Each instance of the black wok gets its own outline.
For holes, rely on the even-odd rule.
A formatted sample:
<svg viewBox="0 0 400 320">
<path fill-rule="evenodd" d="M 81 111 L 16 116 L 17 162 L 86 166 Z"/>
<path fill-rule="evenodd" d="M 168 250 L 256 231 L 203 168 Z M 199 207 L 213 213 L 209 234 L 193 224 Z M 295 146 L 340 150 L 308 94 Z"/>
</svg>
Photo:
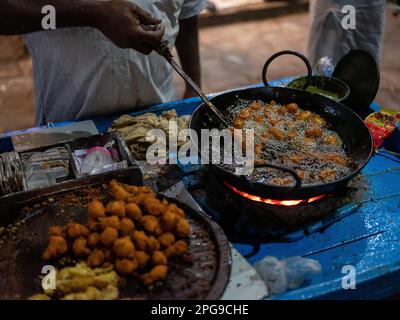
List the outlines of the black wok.
<svg viewBox="0 0 400 320">
<path fill-rule="evenodd" d="M 346 106 L 328 98 L 320 95 L 301 90 L 282 87 L 271 87 L 266 79 L 266 75 L 269 64 L 278 56 L 285 54 L 292 54 L 298 56 L 307 64 L 308 76 L 311 76 L 311 67 L 307 59 L 299 53 L 290 51 L 282 51 L 272 56 L 264 66 L 262 77 L 265 87 L 245 89 L 232 91 L 214 97 L 211 101 L 227 118 L 229 114 L 226 109 L 234 104 L 238 99 L 259 100 L 266 102 L 274 100 L 281 104 L 296 103 L 303 109 L 312 111 L 320 115 L 325 119 L 332 129 L 338 133 L 346 145 L 349 156 L 354 164 L 354 168 L 350 174 L 334 182 L 302 185 L 300 179 L 294 171 L 280 166 L 273 166 L 291 174 L 297 183 L 293 186 L 282 186 L 265 183 L 257 182 L 250 177 L 237 175 L 222 165 L 212 164 L 207 165 L 209 169 L 220 181 L 224 181 L 242 191 L 265 198 L 274 199 L 306 199 L 324 194 L 330 194 L 347 185 L 350 180 L 356 176 L 369 160 L 373 151 L 372 139 L 369 130 L 359 116 Z M 199 138 L 201 135 L 201 129 L 219 128 L 220 124 L 205 104 L 201 104 L 191 116 L 189 127 L 197 133 Z"/>
</svg>

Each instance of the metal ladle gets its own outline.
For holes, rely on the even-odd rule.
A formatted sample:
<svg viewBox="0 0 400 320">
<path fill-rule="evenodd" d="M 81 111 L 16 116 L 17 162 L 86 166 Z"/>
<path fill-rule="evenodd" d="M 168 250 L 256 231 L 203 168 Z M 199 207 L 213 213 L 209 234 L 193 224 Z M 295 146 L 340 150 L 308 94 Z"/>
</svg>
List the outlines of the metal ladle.
<svg viewBox="0 0 400 320">
<path fill-rule="evenodd" d="M 156 51 L 162 56 L 166 59 L 179 75 L 183 78 L 186 83 L 190 85 L 203 101 L 213 112 L 217 117 L 224 125 L 225 127 L 229 126 L 223 115 L 212 103 L 202 91 L 194 82 L 183 70 L 176 62 L 173 58 L 173 56 L 169 48 L 169 41 L 162 41 L 159 48 Z"/>
</svg>

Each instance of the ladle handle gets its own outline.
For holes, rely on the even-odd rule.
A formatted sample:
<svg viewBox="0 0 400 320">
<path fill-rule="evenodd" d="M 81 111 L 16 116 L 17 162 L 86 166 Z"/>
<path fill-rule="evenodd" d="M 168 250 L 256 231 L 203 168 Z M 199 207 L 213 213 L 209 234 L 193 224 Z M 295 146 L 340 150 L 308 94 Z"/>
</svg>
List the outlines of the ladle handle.
<svg viewBox="0 0 400 320">
<path fill-rule="evenodd" d="M 186 83 L 190 85 L 193 89 L 203 101 L 205 105 L 209 107 L 218 118 L 224 125 L 226 127 L 228 127 L 228 124 L 223 115 L 212 103 L 202 91 L 174 60 L 172 54 L 170 50 L 168 41 L 162 41 L 157 52 L 166 59 L 179 75 L 183 78 Z"/>
<path fill-rule="evenodd" d="M 295 170 L 284 167 L 277 165 L 272 164 L 266 161 L 259 161 L 256 163 L 254 163 L 254 168 L 264 168 L 266 167 L 276 169 L 290 174 L 295 180 L 295 184 L 292 189 L 292 190 L 296 190 L 301 187 L 302 183 L 301 178 L 300 178 Z"/>
</svg>

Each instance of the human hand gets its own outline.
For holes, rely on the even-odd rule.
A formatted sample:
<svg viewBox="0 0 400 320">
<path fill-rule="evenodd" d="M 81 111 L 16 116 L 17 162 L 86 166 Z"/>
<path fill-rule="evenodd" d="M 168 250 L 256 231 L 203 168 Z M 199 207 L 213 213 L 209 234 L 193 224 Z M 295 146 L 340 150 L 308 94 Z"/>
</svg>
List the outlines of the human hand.
<svg viewBox="0 0 400 320">
<path fill-rule="evenodd" d="M 117 46 L 121 48 L 132 48 L 144 54 L 149 54 L 158 47 L 162 39 L 164 32 L 164 27 L 160 25 L 162 20 L 153 17 L 147 12 L 136 5 L 126 1 L 120 0 L 109 0 L 97 2 L 94 8 L 92 17 L 93 21 L 93 26 L 100 30 L 106 36 Z"/>
</svg>

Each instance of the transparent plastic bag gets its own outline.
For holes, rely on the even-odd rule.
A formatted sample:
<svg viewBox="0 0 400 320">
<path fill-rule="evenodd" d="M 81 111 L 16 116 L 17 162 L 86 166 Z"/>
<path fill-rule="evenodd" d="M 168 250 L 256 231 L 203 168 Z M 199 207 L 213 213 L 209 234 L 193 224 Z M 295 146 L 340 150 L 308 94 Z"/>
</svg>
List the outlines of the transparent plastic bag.
<svg viewBox="0 0 400 320">
<path fill-rule="evenodd" d="M 314 67 L 313 72 L 314 75 L 324 76 L 331 77 L 335 68 L 335 66 L 332 58 L 327 56 L 325 56 L 320 58 Z"/>
<path fill-rule="evenodd" d="M 111 154 L 109 150 L 103 147 L 95 147 L 87 150 L 87 154 L 82 164 L 81 171 L 81 175 L 93 175 L 98 174 L 104 172 L 104 169 L 114 164 Z"/>
<path fill-rule="evenodd" d="M 321 272 L 321 266 L 319 262 L 315 260 L 301 257 L 298 256 L 286 258 L 281 260 L 271 256 L 266 256 L 264 259 L 254 264 L 254 267 L 266 284 L 271 294 L 281 293 L 285 292 L 289 289 L 294 289 L 299 287 L 306 281 L 311 279 L 315 275 Z"/>
</svg>

